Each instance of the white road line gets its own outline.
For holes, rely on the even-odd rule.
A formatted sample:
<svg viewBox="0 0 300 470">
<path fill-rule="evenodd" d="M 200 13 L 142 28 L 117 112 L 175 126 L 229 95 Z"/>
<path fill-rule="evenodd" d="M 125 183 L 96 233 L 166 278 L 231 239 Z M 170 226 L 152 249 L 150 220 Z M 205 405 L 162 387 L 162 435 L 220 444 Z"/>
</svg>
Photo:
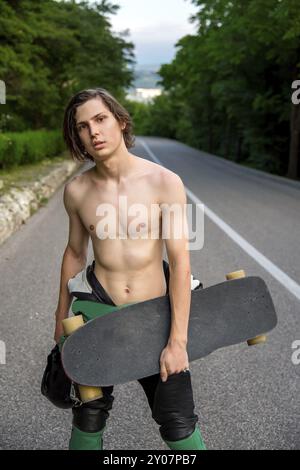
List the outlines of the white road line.
<svg viewBox="0 0 300 470">
<path fill-rule="evenodd" d="M 225 222 L 215 213 L 205 205 L 190 189 L 185 186 L 187 196 L 196 204 L 202 204 L 204 205 L 205 215 L 215 223 L 219 227 L 237 244 L 251 257 L 267 271 L 290 292 L 300 301 L 300 285 L 297 283 L 271 261 L 267 258 L 252 245 L 248 242 Z M 155 162 L 163 166 L 162 162 L 156 157 L 147 144 L 141 139 L 137 139 Z"/>
</svg>

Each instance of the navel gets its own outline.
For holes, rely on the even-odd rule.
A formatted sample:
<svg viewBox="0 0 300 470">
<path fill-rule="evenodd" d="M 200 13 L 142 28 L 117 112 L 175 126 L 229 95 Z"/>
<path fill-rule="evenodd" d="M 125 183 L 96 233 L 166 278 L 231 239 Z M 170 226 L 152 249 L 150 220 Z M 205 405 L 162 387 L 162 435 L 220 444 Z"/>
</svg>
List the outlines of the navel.
<svg viewBox="0 0 300 470">
<path fill-rule="evenodd" d="M 94 225 L 90 225 L 89 229 L 90 227 L 90 230 L 94 230 Z"/>
<path fill-rule="evenodd" d="M 146 224 L 145 223 L 142 223 L 138 224 L 137 228 L 140 230 L 141 228 L 145 227 Z"/>
</svg>

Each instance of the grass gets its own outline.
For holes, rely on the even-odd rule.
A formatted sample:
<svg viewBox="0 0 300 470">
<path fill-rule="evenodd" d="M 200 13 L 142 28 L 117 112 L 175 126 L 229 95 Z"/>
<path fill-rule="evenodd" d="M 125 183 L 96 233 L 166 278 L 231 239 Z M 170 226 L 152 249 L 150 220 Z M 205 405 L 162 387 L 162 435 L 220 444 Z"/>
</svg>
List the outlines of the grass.
<svg viewBox="0 0 300 470">
<path fill-rule="evenodd" d="M 31 164 L 20 166 L 13 167 L 9 169 L 4 170 L 0 170 L 0 183 L 2 182 L 3 186 L 0 184 L 0 196 L 6 193 L 13 188 L 21 188 L 25 186 L 29 183 L 32 183 L 39 180 L 46 175 L 59 164 L 60 164 L 67 159 L 66 152 L 61 155 L 53 158 L 48 158 L 42 161 L 35 164 Z M 41 202 L 46 204 L 46 200 Z"/>
</svg>

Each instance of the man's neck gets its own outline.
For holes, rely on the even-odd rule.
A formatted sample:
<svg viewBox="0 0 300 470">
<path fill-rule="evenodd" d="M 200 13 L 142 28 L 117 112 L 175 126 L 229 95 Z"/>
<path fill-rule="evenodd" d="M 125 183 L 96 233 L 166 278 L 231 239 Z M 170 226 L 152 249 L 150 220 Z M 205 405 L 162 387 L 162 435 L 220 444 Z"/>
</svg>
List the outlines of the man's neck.
<svg viewBox="0 0 300 470">
<path fill-rule="evenodd" d="M 108 182 L 114 182 L 119 184 L 121 180 L 127 177 L 132 171 L 134 165 L 134 161 L 135 157 L 128 152 L 126 153 L 114 154 L 106 160 L 99 162 L 95 161 L 95 166 L 93 169 L 97 179 Z"/>
</svg>

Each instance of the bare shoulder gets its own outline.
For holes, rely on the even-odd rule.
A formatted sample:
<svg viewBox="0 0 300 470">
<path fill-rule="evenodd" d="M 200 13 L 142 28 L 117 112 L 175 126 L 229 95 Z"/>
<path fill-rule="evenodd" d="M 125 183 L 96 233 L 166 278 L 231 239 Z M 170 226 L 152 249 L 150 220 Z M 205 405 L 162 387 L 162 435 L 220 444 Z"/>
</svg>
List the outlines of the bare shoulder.
<svg viewBox="0 0 300 470">
<path fill-rule="evenodd" d="M 151 182 L 152 189 L 154 187 L 156 196 L 160 204 L 165 203 L 171 204 L 177 202 L 182 203 L 186 203 L 186 196 L 184 184 L 180 176 L 176 173 L 160 165 L 155 163 L 150 162 L 149 170 L 150 169 L 149 173 Z"/>
<path fill-rule="evenodd" d="M 72 196 L 76 197 L 76 195 L 80 195 L 80 194 L 84 188 L 91 180 L 91 169 L 89 169 L 73 177 L 69 182 L 65 184 L 65 191 L 71 195 Z"/>
<path fill-rule="evenodd" d="M 64 195 L 63 197 L 65 206 L 67 210 L 71 209 L 75 210 L 76 209 L 82 195 L 85 182 L 86 178 L 84 174 L 80 174 L 73 177 L 70 181 L 65 184 L 64 189 Z"/>
<path fill-rule="evenodd" d="M 141 161 L 145 169 L 148 170 L 148 173 L 152 179 L 153 183 L 157 183 L 159 186 L 163 186 L 166 184 L 171 184 L 178 183 L 182 182 L 181 178 L 174 172 L 168 169 L 161 165 L 151 161 L 149 161 L 140 157 L 136 157 Z"/>
<path fill-rule="evenodd" d="M 160 165 L 157 166 L 159 167 L 155 173 L 155 177 L 162 191 L 166 192 L 171 191 L 182 188 L 184 187 L 183 182 L 180 176 L 174 172 Z"/>
<path fill-rule="evenodd" d="M 183 182 L 180 176 L 176 173 L 168 169 L 164 168 L 160 174 L 159 181 L 159 187 L 158 192 L 160 203 L 164 203 L 169 204 L 178 203 L 182 204 L 186 203 L 186 196 L 185 187 Z"/>
<path fill-rule="evenodd" d="M 164 168 L 164 170 L 162 174 L 162 183 L 165 185 L 169 186 L 173 186 L 174 185 L 178 187 L 183 185 L 183 182 L 180 176 L 174 172 L 168 169 Z"/>
</svg>

